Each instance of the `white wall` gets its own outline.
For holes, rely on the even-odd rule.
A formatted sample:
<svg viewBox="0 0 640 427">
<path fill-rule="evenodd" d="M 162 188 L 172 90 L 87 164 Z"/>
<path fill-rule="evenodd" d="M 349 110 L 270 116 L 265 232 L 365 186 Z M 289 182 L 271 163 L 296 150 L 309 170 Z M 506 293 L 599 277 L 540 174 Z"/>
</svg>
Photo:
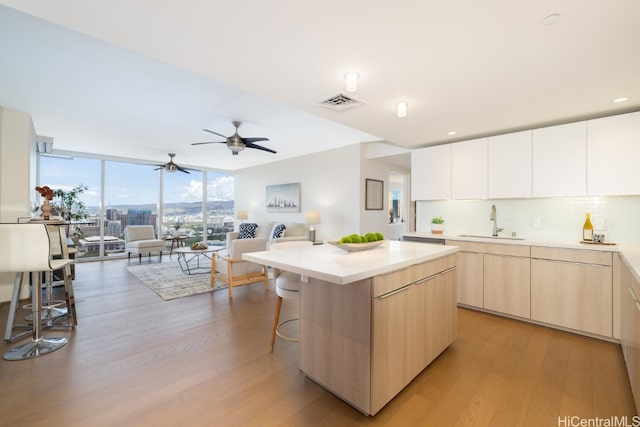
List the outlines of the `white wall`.
<svg viewBox="0 0 640 427">
<path fill-rule="evenodd" d="M 30 198 L 35 198 L 35 192 L 30 181 L 32 174 L 31 161 L 34 154 L 34 144 L 36 135 L 31 118 L 28 114 L 0 108 L 0 222 L 16 222 L 18 217 L 29 216 L 30 204 Z M 0 274 L 0 301 L 10 301 L 14 274 Z"/>
<path fill-rule="evenodd" d="M 318 240 L 327 240 L 359 230 L 359 214 L 360 199 L 359 192 L 360 150 L 358 145 L 341 148 L 299 157 L 241 170 L 235 173 L 235 210 L 248 210 L 249 220 L 260 223 L 265 221 L 304 222 L 304 212 L 311 210 L 320 211 L 321 224 L 315 226 Z M 267 213 L 265 207 L 265 185 L 301 183 L 301 213 Z"/>
<path fill-rule="evenodd" d="M 317 225 L 317 240 L 329 240 L 353 233 L 380 232 L 387 237 L 388 233 L 388 212 L 389 166 L 378 160 L 370 160 L 366 158 L 366 144 L 360 144 L 322 152 L 238 171 L 235 175 L 235 210 L 248 210 L 249 220 L 260 223 L 267 221 L 304 222 L 304 212 L 311 210 L 319 210 L 321 217 L 321 224 Z M 265 207 L 265 185 L 301 182 L 301 213 L 267 213 Z M 365 210 L 365 178 L 381 180 L 384 182 L 384 198 L 382 210 Z"/>
<path fill-rule="evenodd" d="M 503 234 L 509 235 L 513 232 L 525 237 L 554 240 L 579 241 L 582 237 L 582 229 L 586 212 L 590 210 L 595 232 L 602 231 L 606 236 L 606 240 L 619 243 L 640 243 L 640 196 L 621 196 L 617 197 L 583 197 L 477 200 L 439 201 L 417 201 L 417 231 L 430 231 L 431 217 L 442 216 L 445 220 L 445 234 L 491 234 L 492 225 L 489 219 L 492 204 L 497 205 L 497 226 L 505 228 Z M 534 226 L 534 221 L 539 219 L 539 227 Z"/>
</svg>

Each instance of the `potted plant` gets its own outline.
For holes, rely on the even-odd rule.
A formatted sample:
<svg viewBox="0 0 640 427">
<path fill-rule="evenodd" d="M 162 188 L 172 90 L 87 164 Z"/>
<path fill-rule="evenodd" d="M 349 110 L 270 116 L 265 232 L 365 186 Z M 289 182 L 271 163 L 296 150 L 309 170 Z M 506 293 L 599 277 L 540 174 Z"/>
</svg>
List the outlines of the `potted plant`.
<svg viewBox="0 0 640 427">
<path fill-rule="evenodd" d="M 443 218 L 438 216 L 439 217 L 436 217 L 432 218 L 431 225 L 431 230 L 432 234 L 442 234 L 443 232 L 443 226 L 444 220 Z"/>
<path fill-rule="evenodd" d="M 55 208 L 58 213 L 65 221 L 74 222 L 78 222 L 86 219 L 89 215 L 86 209 L 86 205 L 80 200 L 80 196 L 89 188 L 86 185 L 81 184 L 67 191 L 60 189 L 54 190 L 54 194 L 59 202 L 55 204 Z M 77 225 L 70 224 L 67 229 L 67 234 L 74 242 L 77 246 L 79 239 L 84 238 L 83 230 Z"/>
<path fill-rule="evenodd" d="M 173 237 L 179 237 L 181 236 L 180 231 L 181 225 L 182 227 L 182 222 L 180 218 L 179 218 L 174 222 L 174 226 Z"/>
</svg>

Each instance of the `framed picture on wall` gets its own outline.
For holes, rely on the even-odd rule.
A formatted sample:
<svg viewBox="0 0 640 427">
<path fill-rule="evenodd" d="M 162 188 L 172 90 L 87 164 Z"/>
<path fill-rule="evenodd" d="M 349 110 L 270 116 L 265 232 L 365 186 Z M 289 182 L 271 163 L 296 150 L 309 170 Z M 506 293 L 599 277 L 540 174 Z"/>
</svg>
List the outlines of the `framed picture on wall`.
<svg viewBox="0 0 640 427">
<path fill-rule="evenodd" d="M 291 184 L 267 185 L 266 188 L 266 212 L 300 212 L 300 183 L 289 183 Z"/>
<path fill-rule="evenodd" d="M 383 205 L 384 182 L 380 180 L 366 179 L 365 182 L 365 210 L 383 210 Z"/>
</svg>

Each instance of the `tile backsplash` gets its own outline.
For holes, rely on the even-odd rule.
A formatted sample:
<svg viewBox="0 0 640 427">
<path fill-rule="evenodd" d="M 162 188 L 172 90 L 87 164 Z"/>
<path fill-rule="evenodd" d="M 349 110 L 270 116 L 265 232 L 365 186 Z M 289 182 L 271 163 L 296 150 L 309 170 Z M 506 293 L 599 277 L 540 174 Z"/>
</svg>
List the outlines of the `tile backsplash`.
<svg viewBox="0 0 640 427">
<path fill-rule="evenodd" d="M 490 217 L 491 205 L 495 204 L 497 213 L 497 226 L 505 230 L 500 235 L 510 235 L 515 232 L 517 236 L 551 240 L 581 240 L 586 211 L 590 211 L 595 233 L 603 233 L 607 242 L 640 244 L 640 196 L 622 196 L 618 197 L 577 197 L 555 198 L 517 199 L 424 201 L 416 201 L 416 231 L 430 232 L 432 217 L 441 216 L 445 221 L 444 228 L 446 234 L 491 234 L 492 228 Z"/>
</svg>

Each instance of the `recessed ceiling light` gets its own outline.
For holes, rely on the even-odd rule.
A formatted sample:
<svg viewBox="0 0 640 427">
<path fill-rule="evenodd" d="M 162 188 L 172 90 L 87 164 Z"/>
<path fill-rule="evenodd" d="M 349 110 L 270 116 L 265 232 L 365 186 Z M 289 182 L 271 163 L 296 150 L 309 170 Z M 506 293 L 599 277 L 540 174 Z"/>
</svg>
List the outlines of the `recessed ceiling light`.
<svg viewBox="0 0 640 427">
<path fill-rule="evenodd" d="M 408 103 L 403 101 L 404 102 L 398 102 L 397 105 L 397 117 L 402 118 L 407 116 L 407 113 Z"/>
<path fill-rule="evenodd" d="M 450 131 L 449 130 L 448 135 L 456 135 L 457 132 L 455 131 Z"/>
<path fill-rule="evenodd" d="M 550 14 L 542 19 L 541 21 L 542 25 L 551 25 L 555 23 L 560 19 L 560 15 L 558 14 Z"/>
<path fill-rule="evenodd" d="M 620 98 L 613 99 L 613 101 L 611 102 L 618 103 L 624 102 L 629 100 L 629 98 L 627 97 L 618 97 Z"/>
<path fill-rule="evenodd" d="M 357 91 L 357 85 L 359 77 L 359 74 L 356 72 L 349 72 L 345 74 L 346 84 L 346 91 L 350 92 L 354 92 Z"/>
</svg>

